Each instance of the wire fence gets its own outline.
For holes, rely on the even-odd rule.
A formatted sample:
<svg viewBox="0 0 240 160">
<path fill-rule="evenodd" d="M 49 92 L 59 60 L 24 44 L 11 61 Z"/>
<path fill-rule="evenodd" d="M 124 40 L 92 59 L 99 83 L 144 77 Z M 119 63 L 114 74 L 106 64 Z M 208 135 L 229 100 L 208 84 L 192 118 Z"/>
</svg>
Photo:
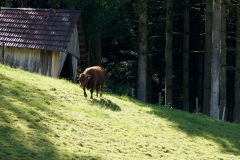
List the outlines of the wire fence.
<svg viewBox="0 0 240 160">
<path fill-rule="evenodd" d="M 155 104 L 160 106 L 163 105 L 163 101 L 162 92 L 157 92 L 159 93 L 155 92 L 147 92 L 147 99 L 148 99 L 150 103 Z M 131 98 L 135 99 L 136 97 L 137 99 L 136 92 L 135 87 L 134 89 L 132 86 L 131 91 Z"/>
<path fill-rule="evenodd" d="M 173 94 L 173 99 L 172 104 L 165 104 L 165 92 L 163 91 L 159 91 L 161 92 L 148 92 L 147 95 L 149 101 L 148 102 L 155 105 L 162 106 L 172 107 L 173 108 L 183 110 L 183 101 L 182 97 L 178 97 L 174 95 Z M 222 109 L 219 109 L 218 112 L 219 114 L 218 119 L 220 120 L 232 122 L 237 122 L 234 117 L 236 114 L 234 111 L 233 107 L 227 107 L 227 106 Z M 203 110 L 202 105 L 202 100 L 198 98 L 200 97 L 194 97 L 196 98 L 192 98 L 189 103 L 189 112 L 192 113 L 199 114 L 203 114 L 202 111 Z M 129 89 L 127 90 L 122 90 L 121 95 L 126 95 L 134 99 L 137 99 L 137 90 L 133 87 L 129 87 Z M 107 92 L 119 94 L 110 89 L 106 89 L 108 87 L 106 86 L 105 88 L 106 90 Z"/>
</svg>

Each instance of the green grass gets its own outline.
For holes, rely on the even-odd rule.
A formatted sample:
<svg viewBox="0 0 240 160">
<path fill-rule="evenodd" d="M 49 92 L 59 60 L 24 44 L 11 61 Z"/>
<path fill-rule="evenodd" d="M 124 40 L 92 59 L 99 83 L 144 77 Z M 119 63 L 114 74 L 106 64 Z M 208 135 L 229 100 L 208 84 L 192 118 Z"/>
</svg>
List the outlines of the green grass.
<svg viewBox="0 0 240 160">
<path fill-rule="evenodd" d="M 73 159 L 110 160 L 115 160 L 122 159 L 126 160 L 167 159 L 171 160 L 188 159 L 220 159 L 225 160 L 240 159 L 240 125 L 214 120 L 208 117 L 201 115 L 191 114 L 165 107 L 160 107 L 142 103 L 127 97 L 103 93 L 103 98 L 95 98 L 90 100 L 88 91 L 88 98 L 83 97 L 83 92 L 77 84 L 73 84 L 68 81 L 45 77 L 0 65 L 0 159 L 9 160 L 19 159 L 28 160 L 69 160 Z"/>
</svg>

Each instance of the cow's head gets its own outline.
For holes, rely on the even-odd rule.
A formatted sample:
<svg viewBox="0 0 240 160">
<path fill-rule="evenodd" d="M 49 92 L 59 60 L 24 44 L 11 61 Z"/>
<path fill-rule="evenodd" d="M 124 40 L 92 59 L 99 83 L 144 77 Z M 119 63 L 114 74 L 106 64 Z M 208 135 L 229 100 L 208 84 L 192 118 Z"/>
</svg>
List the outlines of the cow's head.
<svg viewBox="0 0 240 160">
<path fill-rule="evenodd" d="M 78 77 L 79 79 L 80 74 L 81 73 L 77 71 L 76 73 L 76 77 Z"/>
<path fill-rule="evenodd" d="M 91 77 L 91 75 L 88 75 L 83 73 L 78 75 L 79 79 L 79 83 L 82 88 L 85 86 L 89 87 L 87 85 L 89 80 Z"/>
</svg>

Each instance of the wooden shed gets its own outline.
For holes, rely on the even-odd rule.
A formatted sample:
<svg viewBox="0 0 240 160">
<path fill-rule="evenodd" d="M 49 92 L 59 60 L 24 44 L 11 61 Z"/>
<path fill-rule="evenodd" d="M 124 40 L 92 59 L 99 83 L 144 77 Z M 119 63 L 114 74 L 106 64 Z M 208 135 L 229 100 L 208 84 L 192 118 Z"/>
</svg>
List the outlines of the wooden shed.
<svg viewBox="0 0 240 160">
<path fill-rule="evenodd" d="M 86 57 L 86 50 L 82 25 L 81 18 L 81 11 L 75 10 L 66 10 L 44 9 L 16 8 L 8 8 L 2 7 L 0 13 L 0 52 L 2 52 L 1 57 L 5 60 L 4 63 L 32 72 L 36 72 L 40 74 L 57 78 L 60 77 L 75 79 L 78 64 L 80 60 L 84 60 Z"/>
</svg>

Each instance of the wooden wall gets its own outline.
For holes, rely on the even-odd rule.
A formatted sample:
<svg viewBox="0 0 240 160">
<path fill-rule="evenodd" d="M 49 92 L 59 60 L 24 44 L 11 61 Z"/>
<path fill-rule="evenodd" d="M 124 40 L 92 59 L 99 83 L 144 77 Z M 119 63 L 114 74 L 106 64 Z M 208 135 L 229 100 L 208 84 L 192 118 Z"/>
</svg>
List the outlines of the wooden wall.
<svg viewBox="0 0 240 160">
<path fill-rule="evenodd" d="M 5 47 L 4 58 L 6 61 L 5 63 L 9 64 L 11 66 L 19 68 L 32 72 L 36 72 L 38 73 L 40 69 L 40 55 L 41 51 L 40 50 L 36 50 L 23 48 L 19 49 L 21 48 L 8 47 Z"/>
<path fill-rule="evenodd" d="M 79 43 L 78 33 L 77 26 L 76 24 L 75 26 L 72 36 L 71 34 L 70 43 L 69 41 L 67 51 L 74 56 L 79 59 L 80 59 Z"/>
<path fill-rule="evenodd" d="M 67 54 L 66 52 L 48 51 L 44 51 L 40 50 L 23 48 L 5 47 L 4 58 L 6 60 L 5 63 L 13 67 L 19 68 L 30 72 L 35 72 L 44 75 L 53 77 L 58 78 L 62 69 Z M 2 49 L 0 45 L 0 47 L 0 52 Z"/>
<path fill-rule="evenodd" d="M 75 74 L 77 70 L 78 61 L 80 60 L 80 53 L 79 44 L 78 29 L 76 24 L 72 35 L 71 36 L 69 44 L 68 42 L 68 47 L 67 49 L 70 54 L 71 54 L 72 62 L 73 79 L 74 82 L 76 78 L 76 74 Z"/>
<path fill-rule="evenodd" d="M 72 56 L 72 64 L 73 78 L 73 83 L 76 79 L 76 75 L 78 63 L 78 59 L 76 57 Z"/>
</svg>

